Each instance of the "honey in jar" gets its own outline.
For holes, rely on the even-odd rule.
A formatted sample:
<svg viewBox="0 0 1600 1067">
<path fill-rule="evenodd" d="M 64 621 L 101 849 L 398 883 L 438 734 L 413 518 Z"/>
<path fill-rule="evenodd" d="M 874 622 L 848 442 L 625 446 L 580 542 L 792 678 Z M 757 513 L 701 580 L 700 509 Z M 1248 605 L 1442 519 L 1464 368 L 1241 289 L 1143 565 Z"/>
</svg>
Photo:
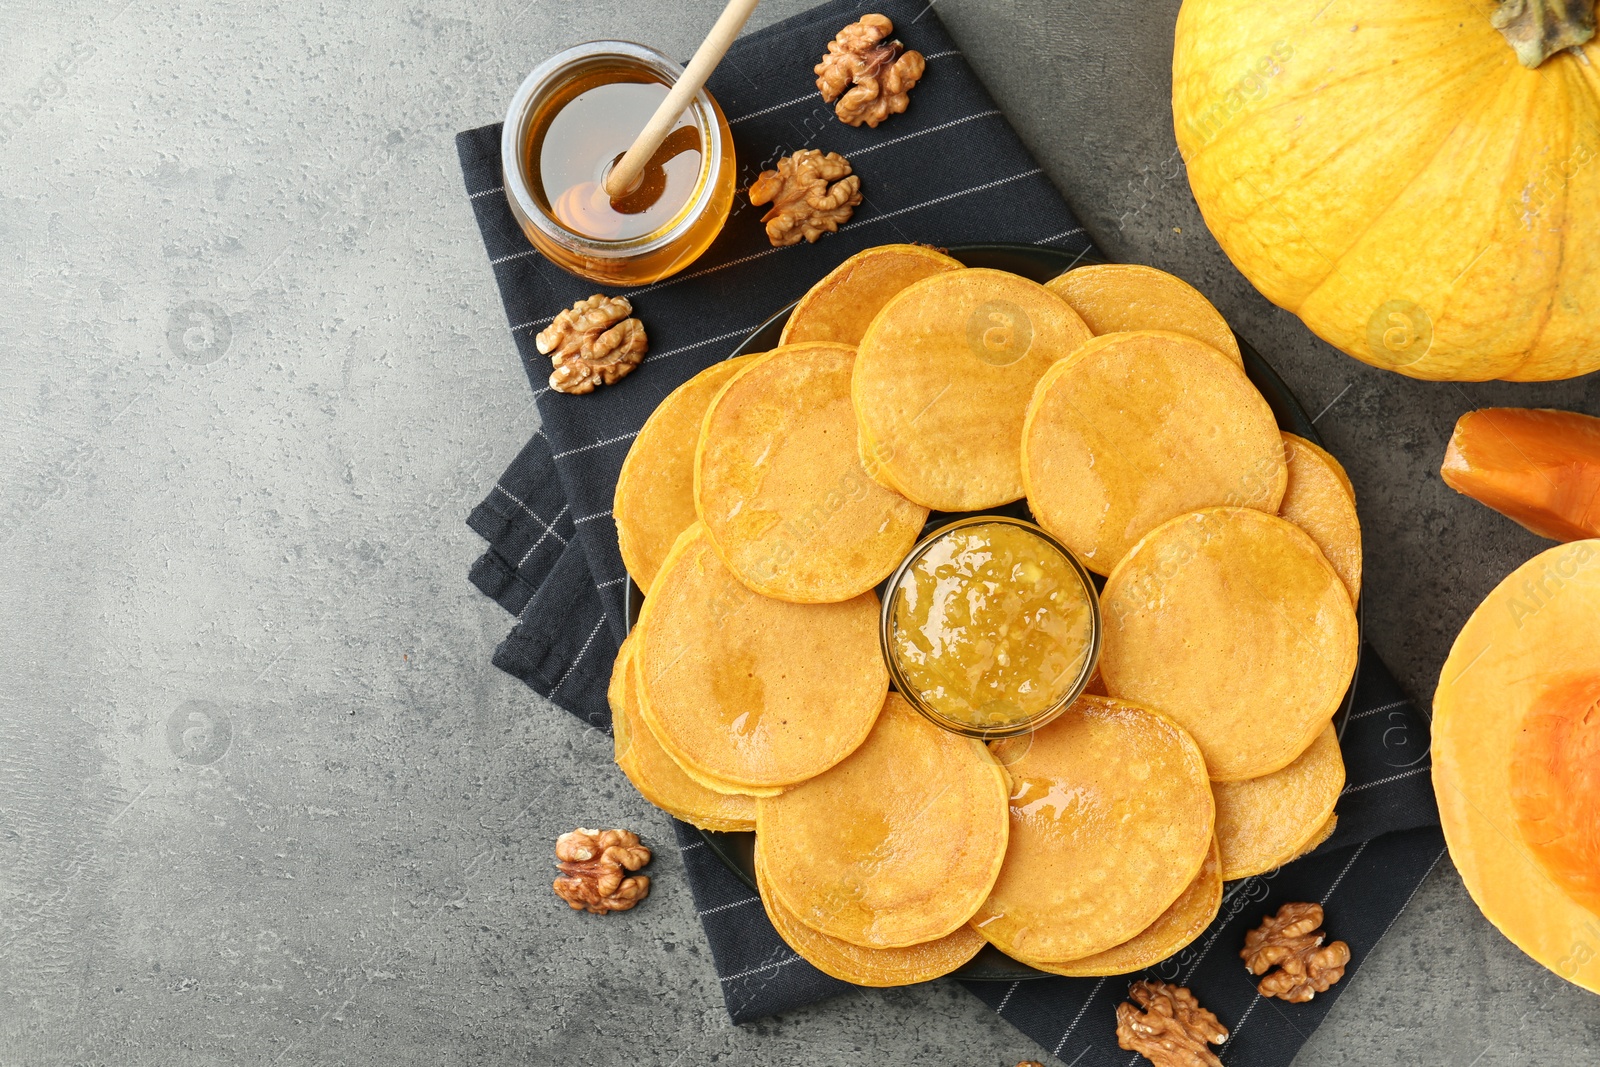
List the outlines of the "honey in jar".
<svg viewBox="0 0 1600 1067">
<path fill-rule="evenodd" d="M 688 118 L 681 119 L 655 153 L 635 188 L 614 200 L 603 187 L 608 174 L 665 97 L 669 87 L 660 81 L 625 80 L 643 76 L 639 71 L 600 72 L 576 80 L 570 88 L 574 93 L 531 140 L 529 170 L 540 179 L 540 201 L 563 226 L 593 239 L 621 240 L 645 236 L 670 222 L 689 200 L 700 172 L 703 154 L 699 132 Z M 624 80 L 600 80 L 611 76 Z"/>
<path fill-rule="evenodd" d="M 973 736 L 1001 737 L 1037 728 L 1066 708 L 1087 683 L 1099 651 L 1100 619 L 1093 584 L 1072 553 L 1032 524 L 1002 517 L 980 517 L 948 525 L 919 544 L 891 580 L 885 603 L 883 636 L 893 678 L 907 700 L 939 724 Z"/>
<path fill-rule="evenodd" d="M 663 101 L 681 69 L 656 51 L 626 42 L 595 42 L 561 52 L 531 74 L 513 102 L 501 137 L 507 200 L 532 245 L 558 266 L 593 280 L 614 285 L 648 284 L 685 268 L 712 243 L 731 210 L 736 178 L 731 134 L 718 106 L 704 89 L 694 98 L 653 157 L 635 187 L 616 199 L 606 194 L 603 182 Z"/>
</svg>

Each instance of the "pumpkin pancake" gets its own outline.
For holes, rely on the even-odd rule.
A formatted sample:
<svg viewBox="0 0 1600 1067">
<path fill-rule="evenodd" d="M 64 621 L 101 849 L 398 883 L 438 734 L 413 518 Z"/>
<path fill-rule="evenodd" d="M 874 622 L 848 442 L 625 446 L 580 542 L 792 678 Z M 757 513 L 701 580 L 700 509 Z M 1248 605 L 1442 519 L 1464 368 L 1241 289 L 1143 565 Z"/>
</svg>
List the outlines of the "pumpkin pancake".
<svg viewBox="0 0 1600 1067">
<path fill-rule="evenodd" d="M 1127 331 L 1158 330 L 1184 334 L 1212 346 L 1243 369 L 1243 360 L 1235 335 L 1220 312 L 1195 288 L 1173 275 L 1145 265 L 1117 263 L 1081 266 L 1046 282 L 1046 286 L 1068 302 L 1096 335 Z"/>
<path fill-rule="evenodd" d="M 1137 705 L 1106 697 L 1082 696 L 1060 717 L 1031 735 L 995 742 L 993 748 L 1012 778 L 1010 843 L 998 881 L 972 920 L 973 927 L 988 941 L 1014 958 L 1059 963 L 1083 959 L 1127 942 L 1154 923 L 1193 883 L 1212 848 L 1214 810 L 1205 764 L 1194 741 L 1172 720 Z"/>
<path fill-rule="evenodd" d="M 756 797 L 766 795 L 777 795 L 783 791 L 783 786 L 761 786 L 727 781 L 708 773 L 689 762 L 675 750 L 670 740 L 664 742 L 645 717 L 643 709 L 643 684 L 640 678 L 640 657 L 636 651 L 629 659 L 634 678 L 632 693 L 639 712 L 639 718 L 662 751 L 690 781 L 714 793 L 732 796 Z M 642 614 L 630 632 L 628 639 L 642 644 L 643 620 Z"/>
<path fill-rule="evenodd" d="M 754 360 L 727 384 L 706 411 L 696 459 L 695 502 L 718 554 L 740 580 L 756 592 L 796 603 L 830 603 L 848 600 L 872 589 L 898 565 L 919 536 L 928 511 L 874 481 L 862 466 L 850 393 L 855 349 L 829 342 L 783 346 Z"/>
<path fill-rule="evenodd" d="M 889 680 L 878 643 L 878 600 L 871 592 L 835 605 L 796 605 L 752 593 L 720 562 L 703 524 L 697 522 L 680 536 L 644 602 L 639 625 L 643 631 L 637 651 L 641 715 L 665 750 L 682 765 L 735 787 L 780 787 L 806 780 L 841 761 L 866 738 L 882 704 Z"/>
<path fill-rule="evenodd" d="M 1023 476 L 1035 520 L 1079 554 L 1090 569 L 1106 575 L 1143 535 L 1175 516 L 1206 507 L 1232 505 L 1277 512 L 1288 476 L 1282 439 L 1270 407 L 1241 370 L 1213 347 L 1177 333 L 1147 331 L 1100 336 L 1089 342 L 1076 356 L 1051 368 L 1032 395 L 1022 439 Z"/>
<path fill-rule="evenodd" d="M 814 341 L 831 342 L 857 346 L 874 317 L 891 298 L 913 283 L 935 274 L 963 269 L 963 263 L 931 248 L 913 244 L 890 244 L 867 249 L 847 259 L 815 285 L 797 303 L 779 338 L 782 345 Z"/>
<path fill-rule="evenodd" d="M 1101 597 L 1105 633 L 1100 667 L 1108 692 L 1170 715 L 1196 739 L 1214 780 L 1233 781 L 1259 777 L 1285 767 L 1310 746 L 1338 709 L 1356 666 L 1358 637 L 1355 611 L 1341 580 L 1310 536 L 1284 519 L 1248 508 L 1218 507 L 1174 518 L 1146 535 L 1111 573 Z"/>
<path fill-rule="evenodd" d="M 1353 601 L 1359 598 L 1362 567 L 1361 533 L 1353 489 L 1347 474 L 1337 460 L 1320 447 L 1298 436 L 1284 432 L 1283 436 L 1288 469 L 1287 486 L 1278 514 L 1306 531 L 1319 546 L 1341 577 Z"/>
<path fill-rule="evenodd" d="M 1077 351 L 1091 333 L 1066 302 L 1037 283 L 996 269 L 968 269 L 934 275 L 910 286 L 891 299 L 870 325 L 857 353 L 852 395 L 870 471 L 880 482 L 925 507 L 954 511 L 982 510 L 1023 496 L 1019 445 L 1024 414 L 1034 386 L 1051 365 Z"/>
<path fill-rule="evenodd" d="M 672 747 L 670 740 L 663 742 L 660 736 L 645 717 L 643 709 L 643 684 L 639 679 L 640 674 L 639 657 L 636 653 L 632 658 L 632 668 L 635 675 L 635 699 L 640 709 L 640 718 L 665 755 L 675 763 L 684 776 L 694 783 L 711 792 L 725 795 L 753 797 L 777 795 L 784 791 L 782 786 L 763 786 L 730 782 L 707 773 L 690 763 Z M 639 632 L 640 628 L 636 626 L 633 632 Z"/>
<path fill-rule="evenodd" d="M 765 865 L 758 851 L 755 867 L 758 886 L 766 913 L 782 939 L 805 960 L 828 975 L 858 985 L 873 987 L 900 986 L 932 980 L 955 970 L 976 955 L 986 943 L 966 925 L 939 939 L 898 948 L 879 949 L 862 947 L 816 931 L 799 921 L 769 889 Z"/>
<path fill-rule="evenodd" d="M 840 765 L 773 798 L 757 801 L 757 857 L 765 865 L 769 891 L 795 919 L 813 930 L 856 945 L 880 949 L 901 948 L 945 938 L 960 929 L 988 895 L 1005 856 L 1008 831 L 1006 773 L 981 743 L 943 730 L 915 712 L 898 694 L 890 693 L 868 740 Z"/>
<path fill-rule="evenodd" d="M 1212 847 L 1197 876 L 1172 905 L 1153 923 L 1130 940 L 1099 953 L 1063 964 L 1026 960 L 1021 961 L 1048 972 L 1071 977 L 1094 977 L 1123 974 L 1142 970 L 1168 958 L 1194 941 L 1210 924 L 1220 910 L 1223 882 L 1217 844 L 1213 841 Z"/>
<path fill-rule="evenodd" d="M 1333 834 L 1337 827 L 1338 819 L 1336 814 L 1331 816 L 1315 834 L 1301 848 L 1288 862 L 1298 859 L 1314 851 L 1328 840 Z"/>
<path fill-rule="evenodd" d="M 648 590 L 677 536 L 696 520 L 694 497 L 694 459 L 705 411 L 722 386 L 755 357 L 745 356 L 716 363 L 677 387 L 657 406 L 637 435 L 623 464 L 614 495 L 613 519 L 617 528 L 619 547 L 627 570 L 641 589 Z"/>
<path fill-rule="evenodd" d="M 1327 825 L 1345 781 L 1345 771 L 1338 739 L 1331 723 L 1325 726 L 1311 746 L 1288 766 L 1264 776 L 1242 781 L 1213 783 L 1217 814 L 1216 830 L 1222 857 L 1222 877 L 1229 881 L 1273 870 L 1300 854 Z"/>
<path fill-rule="evenodd" d="M 690 779 L 660 746 L 640 716 L 637 699 L 637 678 L 633 663 L 637 629 L 624 642 L 617 656 L 607 697 L 611 708 L 616 763 L 644 798 L 671 815 L 703 829 L 726 831 L 754 830 L 755 798 L 714 792 Z"/>
</svg>

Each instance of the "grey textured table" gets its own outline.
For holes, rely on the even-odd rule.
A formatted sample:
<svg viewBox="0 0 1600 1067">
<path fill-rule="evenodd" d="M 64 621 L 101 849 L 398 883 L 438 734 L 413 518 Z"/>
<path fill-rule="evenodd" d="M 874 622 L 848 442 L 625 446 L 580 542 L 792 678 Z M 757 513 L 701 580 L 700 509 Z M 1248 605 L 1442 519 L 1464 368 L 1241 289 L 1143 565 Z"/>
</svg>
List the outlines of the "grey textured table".
<svg viewBox="0 0 1600 1067">
<path fill-rule="evenodd" d="M 545 53 L 584 39 L 623 35 L 687 55 L 720 2 L 413 3 L 373 12 L 358 4 L 7 0 L 0 7 L 0 591 L 0 1065 L 516 1063 L 1003 1065 L 1043 1054 L 954 984 L 856 994 L 743 1029 L 728 1025 L 674 849 L 661 848 L 650 903 L 631 915 L 595 922 L 556 905 L 549 888 L 552 838 L 577 823 L 634 826 L 665 845 L 667 827 L 610 765 L 608 739 L 549 709 L 487 662 L 509 620 L 464 581 L 479 546 L 462 517 L 537 425 L 456 171 L 452 134 L 495 118 L 524 72 Z M 1544 404 L 1600 413 L 1600 377 L 1547 387 L 1425 385 L 1371 370 L 1332 351 L 1250 289 L 1207 236 L 1175 157 L 1167 101 L 1175 0 L 944 0 L 937 9 L 1107 252 L 1174 270 L 1202 288 L 1289 379 L 1354 477 L 1366 529 L 1369 635 L 1412 694 L 1426 702 L 1453 633 L 1486 589 L 1543 543 L 1443 487 L 1435 471 L 1454 417 L 1485 403 Z M 1593 1064 L 1600 1049 L 1600 1000 L 1548 976 L 1486 924 L 1447 864 L 1437 870 L 1297 1062 L 1301 1064 Z M 803 0 L 768 0 L 757 24 L 800 10 Z"/>
</svg>

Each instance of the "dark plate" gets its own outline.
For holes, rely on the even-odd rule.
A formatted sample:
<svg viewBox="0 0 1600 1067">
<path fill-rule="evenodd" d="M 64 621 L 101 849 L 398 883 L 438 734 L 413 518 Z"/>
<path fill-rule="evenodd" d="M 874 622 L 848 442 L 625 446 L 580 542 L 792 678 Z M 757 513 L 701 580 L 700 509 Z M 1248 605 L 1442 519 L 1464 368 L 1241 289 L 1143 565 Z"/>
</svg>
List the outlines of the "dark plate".
<svg viewBox="0 0 1600 1067">
<path fill-rule="evenodd" d="M 1022 245 L 997 244 L 954 246 L 947 253 L 970 267 L 999 268 L 1043 283 L 1076 265 L 1106 262 L 1096 253 L 1071 254 L 1055 249 Z M 1266 399 L 1281 429 L 1322 445 L 1322 441 L 1312 421 L 1280 376 L 1252 346 L 1236 334 L 1248 377 Z M 753 891 L 756 887 L 754 871 L 754 832 L 727 833 L 701 830 L 709 849 Z M 1010 958 L 992 946 L 987 946 L 952 976 L 966 980 L 1011 981 L 1051 976 Z M 774 348 L 795 304 L 788 305 L 751 333 L 728 358 Z M 626 592 L 628 627 L 634 624 L 644 595 L 630 579 Z M 1355 695 L 1357 678 L 1353 675 L 1344 703 L 1333 721 L 1341 738 Z M 1031 519 L 1024 501 L 995 510 Z M 931 517 L 930 526 L 942 525 L 951 515 Z M 1357 604 L 1358 625 L 1363 613 Z"/>
</svg>

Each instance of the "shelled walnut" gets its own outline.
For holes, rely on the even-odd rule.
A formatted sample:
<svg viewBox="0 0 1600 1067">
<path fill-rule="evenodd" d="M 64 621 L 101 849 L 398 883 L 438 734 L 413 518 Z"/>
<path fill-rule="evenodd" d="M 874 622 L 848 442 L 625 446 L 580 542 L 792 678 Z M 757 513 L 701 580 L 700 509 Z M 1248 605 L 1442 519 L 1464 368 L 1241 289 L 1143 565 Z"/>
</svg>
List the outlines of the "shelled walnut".
<svg viewBox="0 0 1600 1067">
<path fill-rule="evenodd" d="M 558 837 L 555 850 L 561 875 L 553 883 L 554 891 L 574 909 L 602 915 L 631 908 L 648 895 L 650 880 L 648 876 L 631 874 L 650 862 L 652 853 L 630 831 L 577 828 Z"/>
<path fill-rule="evenodd" d="M 886 40 L 893 31 L 893 21 L 880 14 L 870 14 L 844 28 L 828 46 L 828 52 L 814 68 L 824 101 L 835 104 L 836 116 L 849 125 L 875 127 L 890 115 L 905 112 L 909 103 L 909 93 L 925 72 L 925 58 L 915 50 L 907 51 L 899 40 Z"/>
<path fill-rule="evenodd" d="M 1158 1067 L 1222 1067 L 1221 1061 L 1208 1046 L 1225 1042 L 1229 1034 L 1213 1013 L 1201 1006 L 1188 989 L 1163 982 L 1140 980 L 1129 988 L 1129 997 L 1139 1005 L 1124 1003 L 1117 1007 L 1117 1035 L 1120 1048 L 1138 1053 Z"/>
<path fill-rule="evenodd" d="M 1348 945 L 1340 940 L 1323 946 L 1326 934 L 1318 929 L 1323 924 L 1323 909 L 1316 903 L 1285 903 L 1274 916 L 1267 917 L 1260 927 L 1249 932 L 1240 954 L 1252 974 L 1265 976 L 1258 985 L 1259 994 L 1297 1003 L 1309 1001 L 1319 992 L 1324 992 L 1340 980 L 1351 957 Z M 1280 969 L 1267 974 L 1275 966 Z"/>
<path fill-rule="evenodd" d="M 762 217 L 770 242 L 775 246 L 793 245 L 803 239 L 813 243 L 824 233 L 833 232 L 852 217 L 854 207 L 861 203 L 860 178 L 854 175 L 849 162 L 836 153 L 824 153 L 815 149 L 806 149 L 779 160 L 776 169 L 762 172 L 748 190 L 752 204 L 759 206 L 770 203 L 773 207 Z"/>
<path fill-rule="evenodd" d="M 591 393 L 597 385 L 614 383 L 624 377 L 642 361 L 647 348 L 647 339 L 642 322 L 631 316 L 632 306 L 626 298 L 597 295 L 575 303 L 571 309 L 563 310 L 536 338 L 536 347 L 541 354 L 551 355 L 554 368 L 549 380 L 552 389 L 571 394 Z"/>
</svg>

